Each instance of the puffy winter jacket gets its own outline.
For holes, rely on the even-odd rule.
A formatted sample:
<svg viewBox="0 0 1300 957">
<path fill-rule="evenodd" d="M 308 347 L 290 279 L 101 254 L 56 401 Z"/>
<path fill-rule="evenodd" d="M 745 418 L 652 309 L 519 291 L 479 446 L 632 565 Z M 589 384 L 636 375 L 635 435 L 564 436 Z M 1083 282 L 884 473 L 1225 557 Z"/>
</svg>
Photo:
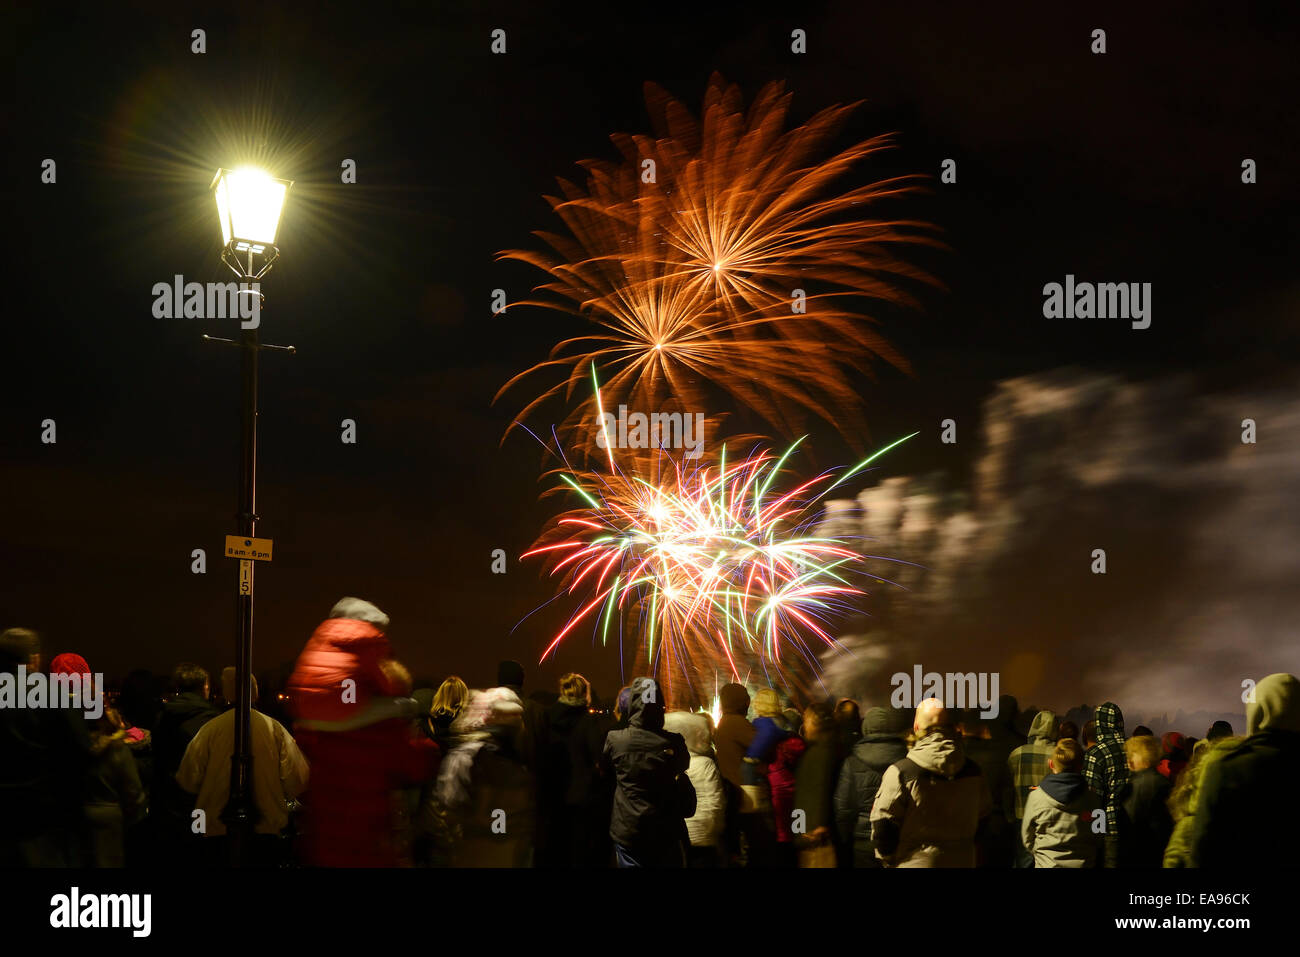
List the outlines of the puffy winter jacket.
<svg viewBox="0 0 1300 957">
<path fill-rule="evenodd" d="M 877 707 L 868 710 L 862 724 L 862 736 L 842 766 L 834 798 L 836 821 L 843 847 L 852 847 L 855 867 L 879 867 L 871 834 L 871 810 L 886 769 L 907 755 L 907 748 L 902 739 L 902 724 L 894 719 L 889 709 Z"/>
<path fill-rule="evenodd" d="M 683 847 L 688 838 L 679 797 L 678 776 L 687 773 L 691 755 L 682 736 L 663 729 L 664 709 L 662 693 L 653 678 L 636 678 L 631 685 L 628 728 L 608 732 L 601 761 L 612 770 L 617 783 L 610 829 L 611 838 L 634 853 L 639 859 L 680 864 Z"/>
<path fill-rule="evenodd" d="M 691 756 L 687 773 L 696 795 L 696 812 L 685 822 L 691 846 L 715 846 L 720 843 L 725 822 L 725 796 L 722 778 L 713 755 L 710 726 L 708 715 L 685 712 L 672 712 L 665 715 L 664 730 L 682 735 Z"/>
<path fill-rule="evenodd" d="M 975 863 L 975 837 L 980 824 L 992 811 L 992 797 L 980 767 L 965 757 L 960 740 L 947 729 L 935 728 L 915 743 L 904 758 L 886 770 L 871 813 L 872 837 L 878 858 L 893 867 L 973 867 Z"/>
<path fill-rule="evenodd" d="M 392 655 L 390 645 L 382 632 L 372 624 L 355 619 L 331 618 L 319 625 L 300 654 L 288 685 L 296 718 L 317 721 L 341 721 L 352 717 L 366 706 L 373 697 L 399 694 L 401 690 L 384 675 L 379 663 Z M 344 700 L 344 680 L 355 681 L 355 695 Z"/>
<path fill-rule="evenodd" d="M 1096 815 L 1104 815 L 1104 799 L 1089 788 L 1083 776 L 1075 771 L 1049 774 L 1038 787 L 1032 789 L 1025 803 L 1021 829 L 1022 842 L 1033 858 L 1035 868 L 1073 868 L 1096 867 L 1101 865 L 1102 835 L 1093 827 Z"/>
</svg>

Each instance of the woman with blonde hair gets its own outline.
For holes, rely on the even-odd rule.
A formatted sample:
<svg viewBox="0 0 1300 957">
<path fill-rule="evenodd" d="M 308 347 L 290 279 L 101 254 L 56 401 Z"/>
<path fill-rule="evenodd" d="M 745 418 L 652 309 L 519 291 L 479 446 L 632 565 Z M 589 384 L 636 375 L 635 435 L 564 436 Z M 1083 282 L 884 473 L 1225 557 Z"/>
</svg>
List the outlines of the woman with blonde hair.
<svg viewBox="0 0 1300 957">
<path fill-rule="evenodd" d="M 469 698 L 469 690 L 464 681 L 453 674 L 441 683 L 435 694 L 426 720 L 430 728 L 431 736 L 442 748 L 449 740 L 451 726 L 464 709 L 465 705 Z"/>
<path fill-rule="evenodd" d="M 770 799 L 772 820 L 776 838 L 777 866 L 793 866 L 795 859 L 792 828 L 795 790 L 795 769 L 804 751 L 804 742 L 792 730 L 782 709 L 778 692 L 770 688 L 763 688 L 754 697 L 754 739 L 745 756 L 745 769 L 764 778 Z"/>
</svg>

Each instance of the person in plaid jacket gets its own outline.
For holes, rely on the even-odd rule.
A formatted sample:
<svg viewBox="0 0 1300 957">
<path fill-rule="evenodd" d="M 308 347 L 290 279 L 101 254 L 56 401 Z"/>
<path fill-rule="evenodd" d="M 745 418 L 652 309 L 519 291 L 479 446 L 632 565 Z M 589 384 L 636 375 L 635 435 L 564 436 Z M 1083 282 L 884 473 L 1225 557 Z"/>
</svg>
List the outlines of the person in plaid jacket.
<svg viewBox="0 0 1300 957">
<path fill-rule="evenodd" d="M 1036 715 L 1029 730 L 1028 743 L 1015 749 L 1007 760 L 1009 782 L 1014 794 L 1014 803 L 1009 809 L 1014 815 L 1016 846 L 1015 866 L 1024 868 L 1033 867 L 1033 857 L 1025 848 L 1020 838 L 1022 821 L 1025 813 L 1025 804 L 1031 789 L 1037 787 L 1050 772 L 1049 766 L 1057 741 L 1057 719 L 1053 711 L 1041 710 Z"/>
<path fill-rule="evenodd" d="M 1119 795 L 1128 781 L 1128 764 L 1124 744 L 1123 716 L 1119 707 L 1111 702 L 1105 702 L 1097 708 L 1094 717 L 1097 743 L 1086 752 L 1083 773 L 1089 787 L 1105 799 L 1107 822 L 1105 841 L 1105 865 L 1109 868 L 1118 867 L 1118 849 L 1120 837 L 1118 825 Z"/>
</svg>

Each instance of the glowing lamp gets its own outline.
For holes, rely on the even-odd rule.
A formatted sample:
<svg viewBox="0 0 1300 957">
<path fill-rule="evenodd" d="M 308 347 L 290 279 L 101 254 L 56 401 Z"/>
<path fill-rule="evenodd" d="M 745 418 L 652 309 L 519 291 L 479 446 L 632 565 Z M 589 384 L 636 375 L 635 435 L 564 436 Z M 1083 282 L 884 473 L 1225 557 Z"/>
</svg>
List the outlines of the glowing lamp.
<svg viewBox="0 0 1300 957">
<path fill-rule="evenodd" d="M 261 254 L 269 247 L 274 247 L 277 231 L 288 189 L 293 185 L 291 181 L 279 179 L 260 169 L 246 167 L 234 170 L 218 169 L 212 184 L 221 225 L 224 245 L 237 251 Z"/>
</svg>

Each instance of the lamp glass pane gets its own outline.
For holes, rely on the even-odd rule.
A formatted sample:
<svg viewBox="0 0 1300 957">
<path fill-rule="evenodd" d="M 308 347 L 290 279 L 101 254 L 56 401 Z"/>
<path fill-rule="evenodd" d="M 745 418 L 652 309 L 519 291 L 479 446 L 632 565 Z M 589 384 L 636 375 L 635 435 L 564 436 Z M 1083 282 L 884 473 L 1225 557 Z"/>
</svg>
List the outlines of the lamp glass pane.
<svg viewBox="0 0 1300 957">
<path fill-rule="evenodd" d="M 215 195 L 222 233 L 223 245 L 229 244 L 231 240 L 231 228 L 229 194 L 226 175 L 222 174 L 218 180 L 215 189 Z"/>
<path fill-rule="evenodd" d="M 231 237 L 258 243 L 274 244 L 287 189 L 286 185 L 260 170 L 242 169 L 227 173 L 220 185 L 228 189 L 229 230 L 231 235 L 225 237 L 228 243 Z M 222 202 L 220 188 L 218 189 L 218 204 L 220 210 Z"/>
</svg>

